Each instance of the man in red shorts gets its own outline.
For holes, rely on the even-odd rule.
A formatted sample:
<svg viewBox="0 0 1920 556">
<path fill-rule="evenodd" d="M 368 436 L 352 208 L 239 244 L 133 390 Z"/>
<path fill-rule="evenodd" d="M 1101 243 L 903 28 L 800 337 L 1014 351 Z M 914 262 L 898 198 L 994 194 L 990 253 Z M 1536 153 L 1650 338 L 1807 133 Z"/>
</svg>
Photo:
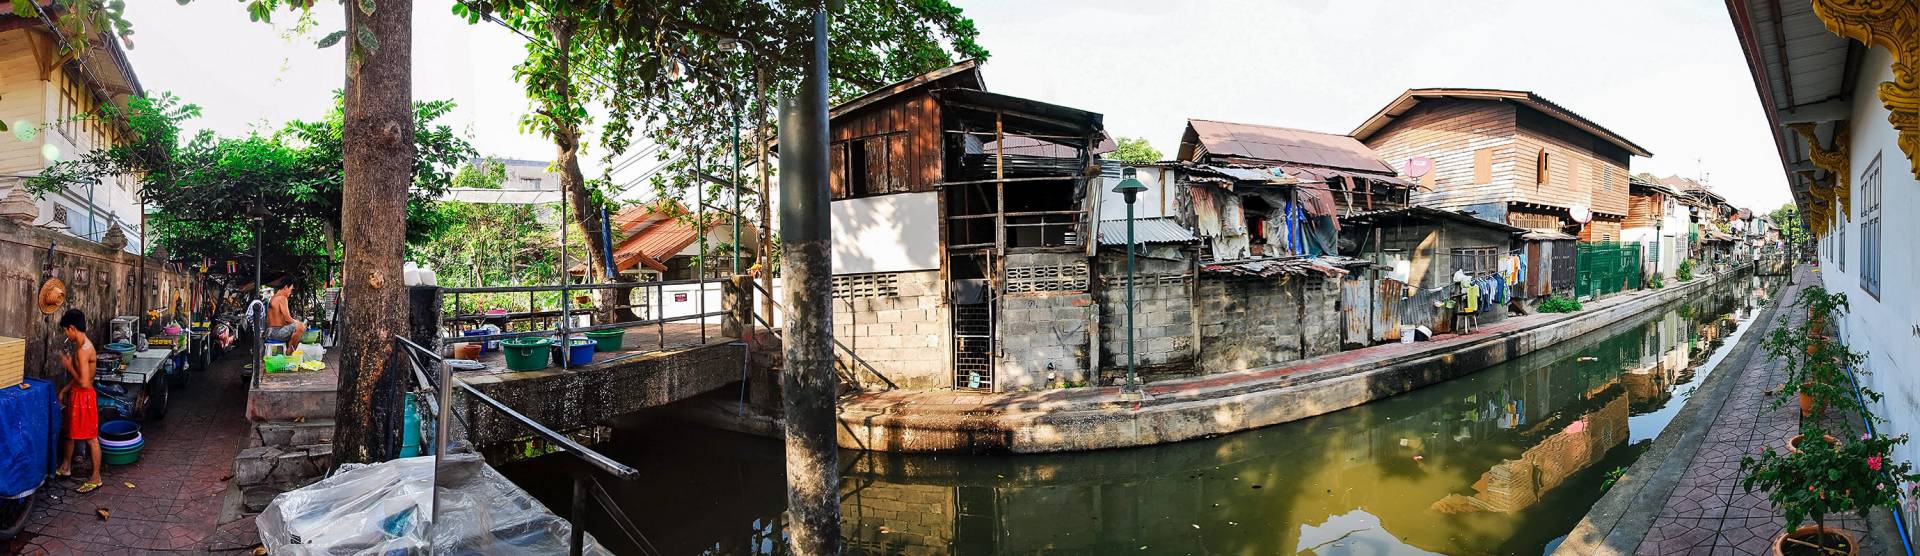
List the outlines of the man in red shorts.
<svg viewBox="0 0 1920 556">
<path fill-rule="evenodd" d="M 61 353 L 58 358 L 72 379 L 61 389 L 61 397 L 65 400 L 68 441 L 61 443 L 60 463 L 54 474 L 59 477 L 70 477 L 74 441 L 85 441 L 88 445 L 92 464 L 91 477 L 76 490 L 81 493 L 91 492 L 101 486 L 101 450 L 98 438 L 98 417 L 97 398 L 93 383 L 96 366 L 96 350 L 86 333 L 86 321 L 83 312 L 77 309 L 71 309 L 64 313 L 59 322 L 60 331 L 75 347 L 73 354 Z"/>
</svg>

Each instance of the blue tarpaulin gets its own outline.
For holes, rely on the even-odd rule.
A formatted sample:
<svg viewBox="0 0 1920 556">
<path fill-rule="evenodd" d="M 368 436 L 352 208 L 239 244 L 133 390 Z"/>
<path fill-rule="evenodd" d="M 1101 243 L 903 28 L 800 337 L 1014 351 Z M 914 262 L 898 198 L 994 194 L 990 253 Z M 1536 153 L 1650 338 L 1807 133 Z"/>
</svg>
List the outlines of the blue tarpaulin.
<svg viewBox="0 0 1920 556">
<path fill-rule="evenodd" d="M 27 378 L 22 386 L 0 388 L 0 497 L 13 498 L 37 488 L 46 474 L 53 458 L 49 457 L 57 407 L 55 403 L 55 389 L 49 381 Z"/>
</svg>

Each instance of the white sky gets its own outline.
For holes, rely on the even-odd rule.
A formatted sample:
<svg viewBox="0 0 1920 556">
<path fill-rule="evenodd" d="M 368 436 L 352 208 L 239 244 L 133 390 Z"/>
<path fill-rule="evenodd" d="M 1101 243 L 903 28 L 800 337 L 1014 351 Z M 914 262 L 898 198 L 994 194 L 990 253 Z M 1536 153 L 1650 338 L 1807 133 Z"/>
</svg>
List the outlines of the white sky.
<svg viewBox="0 0 1920 556">
<path fill-rule="evenodd" d="M 1784 178 L 1754 86 L 1721 0 L 1610 0 L 1602 3 L 1513 0 L 1366 2 L 1356 0 L 1220 1 L 1133 0 L 957 1 L 978 24 L 982 44 L 993 53 L 984 73 L 991 90 L 1103 113 L 1112 134 L 1144 137 L 1170 156 L 1189 116 L 1346 133 L 1406 88 L 1443 86 L 1530 89 L 1646 147 L 1657 156 L 1633 161 L 1633 171 L 1709 177 L 1715 189 L 1741 205 L 1767 211 L 1788 201 Z M 292 40 L 283 36 L 289 17 L 275 28 L 249 22 L 241 6 L 222 0 L 201 0 L 186 6 L 149 0 L 129 3 L 129 17 L 138 31 L 131 60 L 149 92 L 171 91 L 204 108 L 201 125 L 228 134 L 321 114 L 342 78 L 342 51 L 311 46 L 324 31 Z M 453 98 L 461 107 L 450 119 L 487 155 L 548 160 L 554 148 L 539 136 L 519 134 L 517 121 L 527 102 L 510 69 L 523 55 L 521 39 L 493 25 L 470 26 L 450 14 L 448 1 L 418 0 L 415 12 L 415 96 L 424 99 Z M 338 29 L 340 8 L 322 2 L 320 29 Z"/>
</svg>

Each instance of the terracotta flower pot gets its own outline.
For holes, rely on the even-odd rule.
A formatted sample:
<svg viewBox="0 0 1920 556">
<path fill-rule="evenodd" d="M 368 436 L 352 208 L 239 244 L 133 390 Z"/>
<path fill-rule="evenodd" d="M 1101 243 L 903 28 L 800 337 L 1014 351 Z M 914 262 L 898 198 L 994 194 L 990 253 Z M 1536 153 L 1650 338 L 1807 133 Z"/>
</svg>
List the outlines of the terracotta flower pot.
<svg viewBox="0 0 1920 556">
<path fill-rule="evenodd" d="M 1792 453 L 1800 453 L 1799 447 L 1804 435 L 1796 435 L 1787 440 L 1787 448 Z M 1829 444 L 1838 444 L 1838 440 L 1834 437 L 1830 435 L 1823 435 L 1823 440 Z"/>
<path fill-rule="evenodd" d="M 1793 554 L 1811 554 L 1816 552 L 1811 545 L 1815 535 L 1824 531 L 1825 541 L 1831 544 L 1837 536 L 1845 545 L 1845 555 L 1850 556 L 1858 556 L 1858 544 L 1855 538 L 1849 533 L 1843 530 L 1835 528 L 1828 528 L 1822 529 L 1815 525 L 1806 525 L 1792 531 L 1786 532 L 1776 538 L 1772 546 L 1772 554 L 1776 556 L 1784 556 L 1789 553 L 1782 550 L 1786 547 L 1791 545 L 1797 549 Z M 1834 552 L 1825 552 L 1825 554 L 1834 554 Z"/>
</svg>

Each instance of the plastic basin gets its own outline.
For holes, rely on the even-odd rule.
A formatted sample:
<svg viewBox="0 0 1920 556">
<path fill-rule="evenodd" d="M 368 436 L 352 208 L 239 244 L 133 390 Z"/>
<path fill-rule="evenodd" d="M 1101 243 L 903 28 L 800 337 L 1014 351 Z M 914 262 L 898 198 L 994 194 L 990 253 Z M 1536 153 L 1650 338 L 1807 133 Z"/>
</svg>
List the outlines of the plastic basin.
<svg viewBox="0 0 1920 556">
<path fill-rule="evenodd" d="M 269 373 L 273 373 L 284 372 L 290 369 L 294 364 L 294 359 L 292 356 L 280 355 L 268 356 L 263 359 L 265 371 Z"/>
<path fill-rule="evenodd" d="M 134 439 L 128 440 L 112 440 L 101 438 L 99 441 L 103 450 L 118 450 L 123 451 L 136 450 L 144 446 L 144 438 L 137 435 Z"/>
<path fill-rule="evenodd" d="M 598 344 L 595 340 L 586 338 L 572 338 L 569 343 L 568 365 L 576 367 L 590 364 Z"/>
<path fill-rule="evenodd" d="M 529 371 L 547 368 L 548 350 L 553 341 L 546 338 L 535 338 L 525 337 L 508 339 L 502 342 L 502 346 L 506 363 L 509 370 L 520 371 Z"/>
<path fill-rule="evenodd" d="M 103 441 L 127 441 L 139 438 L 141 428 L 139 423 L 128 420 L 113 420 L 100 424 L 98 434 Z"/>
<path fill-rule="evenodd" d="M 113 451 L 102 449 L 102 463 L 109 465 L 128 465 L 137 462 L 139 458 L 139 450 L 124 452 Z"/>
<path fill-rule="evenodd" d="M 596 343 L 596 351 L 603 352 L 620 351 L 623 347 L 623 341 L 625 333 L 625 329 L 611 329 L 586 332 L 584 335 Z"/>
</svg>

